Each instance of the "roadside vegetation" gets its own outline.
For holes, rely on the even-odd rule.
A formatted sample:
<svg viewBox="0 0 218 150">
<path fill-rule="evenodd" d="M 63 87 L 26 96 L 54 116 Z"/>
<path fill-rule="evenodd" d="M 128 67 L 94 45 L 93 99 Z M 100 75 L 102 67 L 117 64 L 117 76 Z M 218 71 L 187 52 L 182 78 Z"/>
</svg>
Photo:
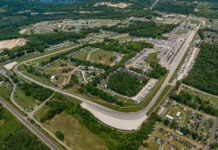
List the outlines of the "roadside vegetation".
<svg viewBox="0 0 218 150">
<path fill-rule="evenodd" d="M 194 65 L 192 69 L 189 73 L 188 77 L 184 79 L 184 83 L 192 86 L 203 91 L 216 95 L 218 95 L 218 80 L 217 76 L 218 68 L 218 44 L 216 44 L 202 43 L 201 46 L 199 54 Z"/>
<path fill-rule="evenodd" d="M 91 132 L 101 138 L 106 144 L 109 149 L 114 150 L 124 150 L 128 149 L 129 150 L 133 150 L 137 149 L 140 145 L 143 145 L 143 142 L 147 137 L 153 128 L 156 121 L 160 119 L 156 114 L 152 114 L 150 118 L 145 122 L 143 124 L 140 129 L 134 132 L 122 132 L 112 128 L 104 125 L 89 112 L 81 107 L 80 105 L 69 102 L 65 97 L 59 94 L 57 94 L 55 100 L 50 101 L 46 103 L 46 106 L 48 106 L 50 110 L 54 110 L 52 111 L 47 111 L 48 116 L 53 116 L 43 119 L 43 122 L 51 120 L 53 117 L 63 112 L 66 113 L 72 117 L 75 118 L 84 126 Z M 42 118 L 47 115 L 43 115 Z"/>
<path fill-rule="evenodd" d="M 140 81 L 136 76 L 121 72 L 118 72 L 113 74 L 109 77 L 108 85 L 107 83 L 108 87 L 108 88 L 122 95 L 129 96 L 135 96 L 147 82 L 148 80 L 145 78 L 142 82 L 142 84 Z"/>
<path fill-rule="evenodd" d="M 155 23 L 155 22 L 152 21 L 146 22 L 137 21 L 133 22 L 128 26 L 126 27 L 113 26 L 115 27 L 106 28 L 104 29 L 109 30 L 114 32 L 123 33 L 129 33 L 131 36 L 144 37 L 160 38 L 163 35 L 161 34 L 167 33 L 173 30 L 176 26 L 177 25 L 167 24 L 160 24 L 160 25 Z"/>
<path fill-rule="evenodd" d="M 1 106 L 0 107 L 0 148 L 1 150 L 12 149 L 21 149 L 44 150 L 48 150 L 49 148 L 47 147 L 38 140 L 35 135 L 34 135 L 28 130 L 9 113 L 6 109 Z"/>
</svg>

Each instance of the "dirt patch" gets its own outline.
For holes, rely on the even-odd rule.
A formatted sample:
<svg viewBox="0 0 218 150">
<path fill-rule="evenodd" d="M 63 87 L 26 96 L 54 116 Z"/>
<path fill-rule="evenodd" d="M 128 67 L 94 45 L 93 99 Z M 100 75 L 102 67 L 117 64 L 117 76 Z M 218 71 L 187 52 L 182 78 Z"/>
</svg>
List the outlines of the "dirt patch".
<svg viewBox="0 0 218 150">
<path fill-rule="evenodd" d="M 102 3 L 97 3 L 93 6 L 100 6 L 105 5 L 110 7 L 121 8 L 125 8 L 129 6 L 131 4 L 125 3 L 118 3 L 104 2 L 100 2 Z"/>
<path fill-rule="evenodd" d="M 17 66 L 17 62 L 12 62 L 3 66 L 8 70 L 11 70 L 16 64 Z"/>
<path fill-rule="evenodd" d="M 21 46 L 25 45 L 27 40 L 23 38 L 20 38 L 16 39 L 8 40 L 0 41 L 0 50 L 11 49 L 15 47 Z"/>
</svg>

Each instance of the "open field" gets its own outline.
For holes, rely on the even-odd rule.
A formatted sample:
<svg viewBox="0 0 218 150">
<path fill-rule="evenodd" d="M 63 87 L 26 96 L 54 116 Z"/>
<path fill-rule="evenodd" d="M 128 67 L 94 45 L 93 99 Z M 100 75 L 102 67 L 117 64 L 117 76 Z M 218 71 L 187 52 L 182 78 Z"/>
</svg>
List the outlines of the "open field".
<svg viewBox="0 0 218 150">
<path fill-rule="evenodd" d="M 17 121 L 19 120 L 17 120 L 5 109 L 4 108 L 2 112 L 1 110 L 1 116 L 5 117 L 3 118 L 5 119 L 0 119 L 1 124 L 0 127 L 0 139 L 1 141 L 4 137 L 8 136 L 14 132 L 22 128 L 22 126 L 20 122 Z"/>
<path fill-rule="evenodd" d="M 0 7 L 0 13 L 6 12 L 6 10 L 2 7 Z"/>
<path fill-rule="evenodd" d="M 14 98 L 17 104 L 23 108 L 29 110 L 33 109 L 31 108 L 37 105 L 37 103 L 35 99 L 30 96 L 31 97 L 27 97 L 24 92 L 25 91 L 23 91 L 19 88 L 18 87 L 15 95 Z"/>
<path fill-rule="evenodd" d="M 47 128 L 54 133 L 57 131 L 60 131 L 65 135 L 64 142 L 68 145 L 73 149 L 81 150 L 84 149 L 90 149 L 90 147 L 95 150 L 105 150 L 107 149 L 104 143 L 95 135 L 91 133 L 84 127 L 79 123 L 79 121 L 65 113 L 61 113 L 61 114 L 55 116 L 55 117 L 48 121 L 44 124 L 46 128 Z"/>
<path fill-rule="evenodd" d="M 91 50 L 86 50 L 88 51 L 84 51 L 73 54 L 73 58 L 76 58 L 82 60 L 86 60 L 87 56 L 90 51 Z"/>
<path fill-rule="evenodd" d="M 152 53 L 149 53 L 148 55 L 147 62 L 150 64 L 154 63 L 158 63 L 157 57 L 159 53 L 160 52 L 156 52 Z"/>
<path fill-rule="evenodd" d="M 94 51 L 90 56 L 89 60 L 92 62 L 93 62 L 104 64 L 109 65 L 113 62 L 113 58 L 118 54 L 115 52 L 103 50 L 102 49 L 100 50 Z"/>
<path fill-rule="evenodd" d="M 80 150 L 84 149 L 88 149 L 91 147 L 93 148 L 91 149 L 101 150 L 105 150 L 107 149 L 105 143 L 99 139 L 96 135 L 93 134 L 87 129 L 82 125 L 81 125 L 79 121 L 66 113 L 67 112 L 63 112 L 60 114 L 56 115 L 50 120 L 46 121 L 43 125 L 52 132 L 54 133 L 57 131 L 61 131 L 64 135 L 64 140 L 63 140 L 67 145 L 73 149 L 77 149 Z M 50 107 L 46 105 L 43 106 L 43 107 L 38 110 L 34 116 L 37 120 L 41 120 L 39 119 L 46 114 L 50 109 Z M 54 100 L 55 100 L 55 98 L 51 99 Z"/>
</svg>

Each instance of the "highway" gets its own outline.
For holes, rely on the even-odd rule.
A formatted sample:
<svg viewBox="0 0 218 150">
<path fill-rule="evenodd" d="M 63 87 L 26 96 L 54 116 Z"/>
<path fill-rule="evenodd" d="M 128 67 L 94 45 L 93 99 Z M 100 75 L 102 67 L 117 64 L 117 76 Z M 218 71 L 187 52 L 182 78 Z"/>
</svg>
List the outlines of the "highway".
<svg viewBox="0 0 218 150">
<path fill-rule="evenodd" d="M 9 111 L 23 124 L 32 132 L 47 145 L 50 149 L 54 150 L 58 150 L 58 148 L 45 136 L 28 121 L 27 120 L 27 119 L 22 116 L 11 106 L 5 101 L 4 100 L 0 98 L 0 103 Z"/>
<path fill-rule="evenodd" d="M 28 62 L 34 61 L 45 57 L 63 52 L 63 50 L 52 53 L 35 58 L 22 62 L 15 66 L 14 71 L 17 75 L 23 77 L 23 78 L 35 83 L 39 85 L 52 90 L 58 93 L 60 93 L 71 97 L 79 100 L 85 103 L 89 106 L 90 109 L 87 109 L 92 113 L 100 120 L 106 124 L 115 128 L 126 130 L 134 130 L 140 126 L 146 117 L 147 112 L 150 110 L 157 100 L 160 95 L 163 91 L 173 75 L 186 52 L 189 46 L 196 34 L 201 24 L 199 24 L 196 28 L 191 31 L 186 40 L 181 47 L 179 52 L 175 58 L 174 59 L 169 68 L 169 72 L 168 75 L 158 91 L 151 101 L 148 106 L 141 110 L 137 112 L 121 112 L 113 110 L 84 98 L 71 93 L 66 92 L 56 88 L 44 84 L 40 82 L 35 80 L 19 71 L 18 72 L 18 67 Z M 119 125 L 115 124 L 113 124 L 113 121 L 105 121 L 105 116 L 110 116 L 108 117 L 113 118 L 119 122 Z M 136 121 L 139 121 L 133 125 L 136 125 L 131 127 L 129 128 L 125 126 L 124 128 L 124 124 L 133 124 L 131 123 Z M 99 112 L 100 114 L 96 113 Z M 81 45 L 76 46 L 77 47 Z"/>
</svg>

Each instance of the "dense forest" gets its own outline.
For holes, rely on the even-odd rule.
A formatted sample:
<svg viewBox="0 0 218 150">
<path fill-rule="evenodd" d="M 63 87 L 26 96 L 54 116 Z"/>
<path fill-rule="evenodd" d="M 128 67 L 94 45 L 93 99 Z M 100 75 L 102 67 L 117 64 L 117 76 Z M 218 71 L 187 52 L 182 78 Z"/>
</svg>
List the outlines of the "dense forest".
<svg viewBox="0 0 218 150">
<path fill-rule="evenodd" d="M 112 90 L 122 95 L 129 96 L 135 96 L 147 82 L 147 79 L 145 78 L 142 84 L 140 81 L 136 76 L 129 74 L 121 72 L 118 72 L 111 75 L 108 81 L 107 87 Z"/>
<path fill-rule="evenodd" d="M 18 86 L 24 91 L 26 96 L 31 96 L 36 99 L 40 101 L 44 101 L 48 98 L 50 97 L 53 92 L 50 90 L 45 88 L 33 83 L 29 84 L 30 83 L 22 83 L 22 84 Z"/>
<path fill-rule="evenodd" d="M 35 136 L 31 134 L 30 133 L 27 129 L 22 129 L 17 131 L 16 131 L 3 139 L 4 140 L 0 140 L 0 149 L 3 150 L 36 150 L 48 150 L 50 149 L 37 140 Z"/>
<path fill-rule="evenodd" d="M 134 52 L 138 52 L 142 50 L 144 49 L 142 48 L 153 48 L 153 45 L 151 43 L 141 42 L 134 42 L 120 43 L 118 40 L 114 39 L 109 39 L 105 38 L 103 42 L 92 44 L 91 46 L 98 48 L 104 49 L 110 51 L 114 51 L 122 53 L 129 54 Z"/>
<path fill-rule="evenodd" d="M 183 14 L 187 15 L 194 12 L 194 10 L 196 6 L 196 5 L 192 3 L 190 4 L 183 2 L 178 2 L 178 0 L 175 4 L 175 1 L 161 1 L 153 8 L 156 10 L 164 12 L 173 13 Z"/>
<path fill-rule="evenodd" d="M 162 36 L 162 34 L 167 33 L 173 30 L 176 26 L 177 25 L 169 24 L 156 24 L 156 23 L 152 21 L 146 22 L 138 21 L 134 21 L 136 22 L 133 22 L 129 25 L 126 27 L 119 27 L 118 25 L 116 26 L 106 28 L 106 27 L 103 29 L 121 33 L 128 33 L 132 36 L 143 37 L 148 37 L 157 38 Z"/>
<path fill-rule="evenodd" d="M 195 63 L 192 69 L 189 73 L 188 77 L 184 79 L 184 83 L 195 87 L 206 92 L 213 94 L 218 95 L 218 80 L 217 76 L 218 68 L 218 44 L 201 43 L 200 51 L 197 58 Z"/>
</svg>

